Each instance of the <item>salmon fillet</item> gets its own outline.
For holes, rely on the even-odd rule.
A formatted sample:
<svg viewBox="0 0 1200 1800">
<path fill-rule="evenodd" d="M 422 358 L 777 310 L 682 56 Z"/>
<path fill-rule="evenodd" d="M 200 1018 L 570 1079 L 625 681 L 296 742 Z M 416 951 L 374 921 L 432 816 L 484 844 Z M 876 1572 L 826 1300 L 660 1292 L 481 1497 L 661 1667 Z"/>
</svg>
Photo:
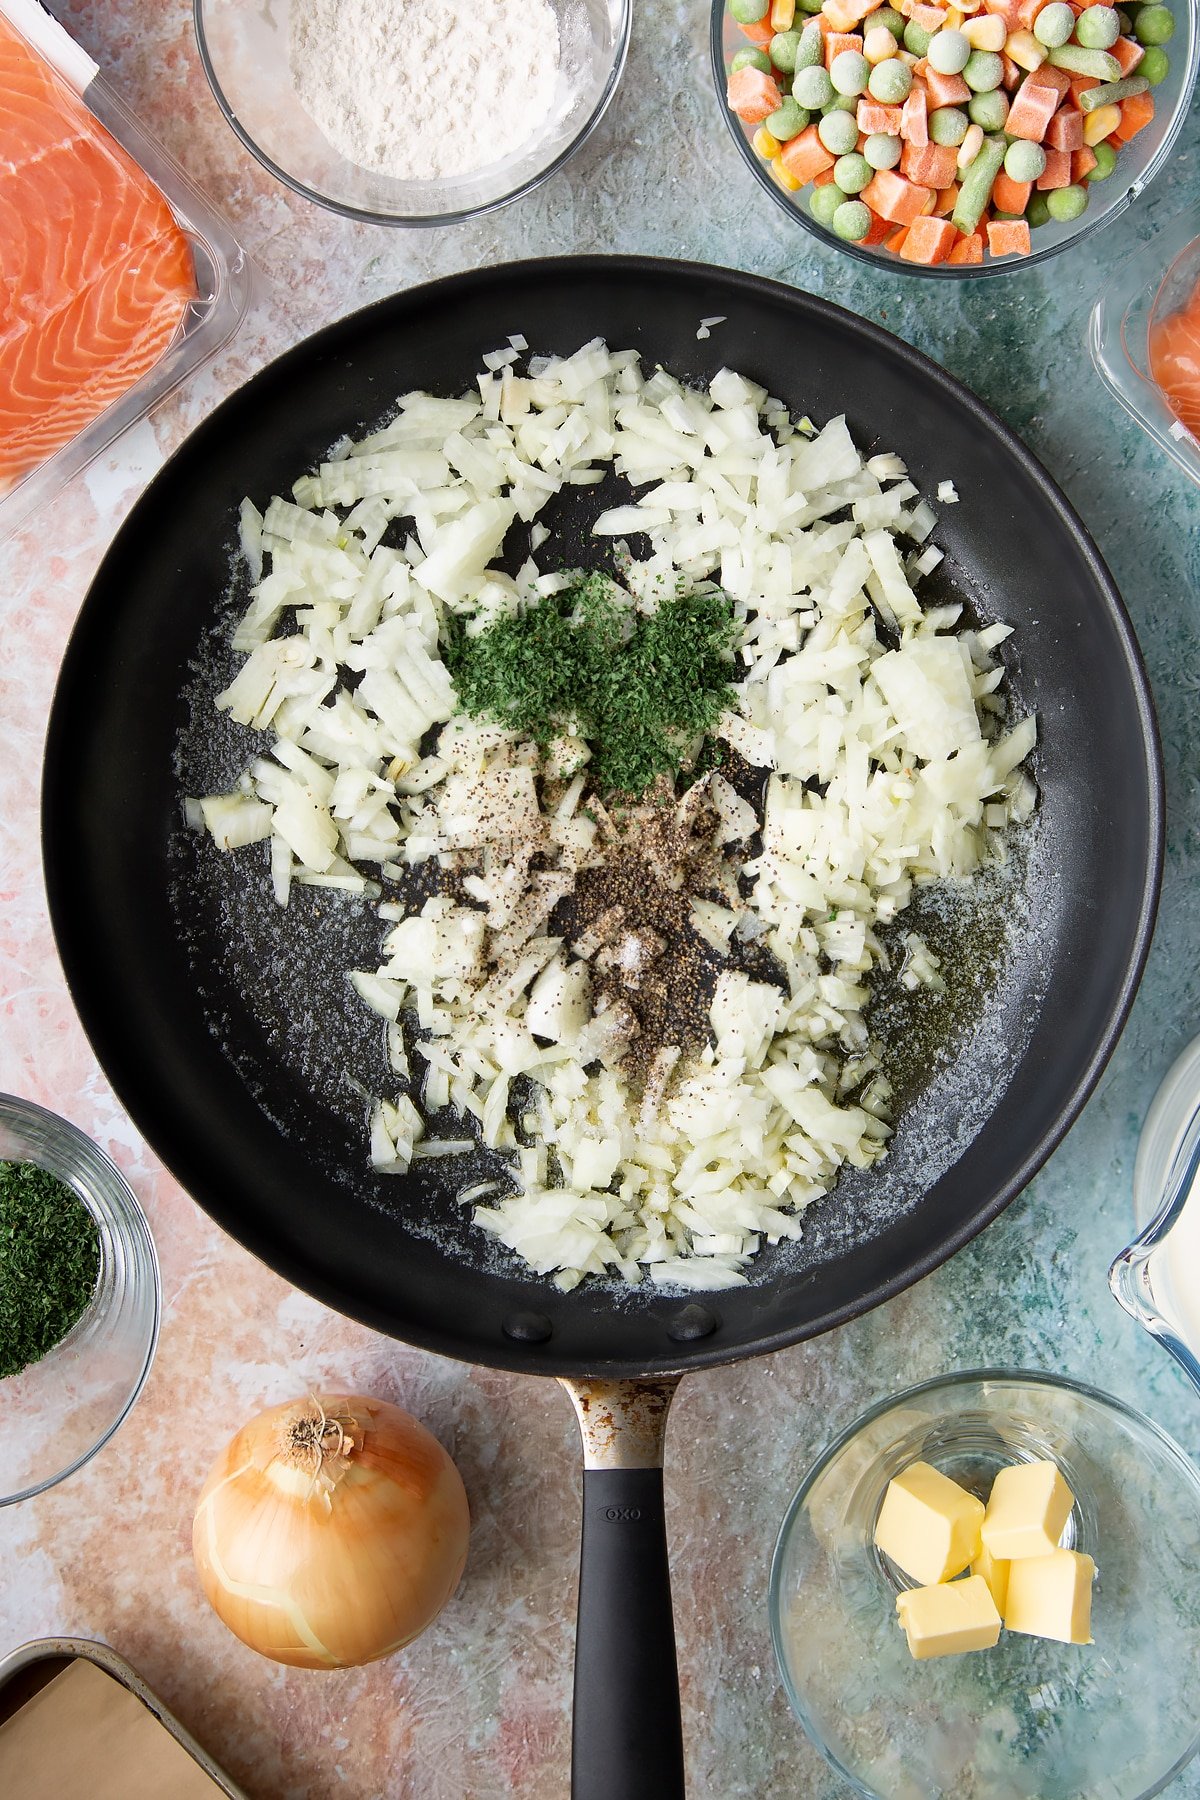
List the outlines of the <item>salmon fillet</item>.
<svg viewBox="0 0 1200 1800">
<path fill-rule="evenodd" d="M 1200 437 L 1200 288 L 1183 308 L 1155 322 L 1150 332 L 1149 353 L 1151 372 L 1172 411 L 1193 435 Z"/>
<path fill-rule="evenodd" d="M 162 194 L 73 92 L 0 17 L 0 493 L 74 436 L 153 368 L 173 338 L 196 291 L 190 246 Z"/>
</svg>

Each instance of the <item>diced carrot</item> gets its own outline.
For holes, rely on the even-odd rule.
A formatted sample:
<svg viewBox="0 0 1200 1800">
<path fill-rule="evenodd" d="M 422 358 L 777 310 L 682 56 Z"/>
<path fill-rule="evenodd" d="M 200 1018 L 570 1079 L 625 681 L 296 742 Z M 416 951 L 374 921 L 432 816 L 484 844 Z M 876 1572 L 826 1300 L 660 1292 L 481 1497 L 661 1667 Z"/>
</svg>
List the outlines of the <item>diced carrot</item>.
<svg viewBox="0 0 1200 1800">
<path fill-rule="evenodd" d="M 1155 111 L 1153 96 L 1147 92 L 1133 95 L 1120 102 L 1121 123 L 1110 136 L 1121 143 L 1127 143 L 1153 119 Z"/>
<path fill-rule="evenodd" d="M 981 264 L 983 260 L 983 236 L 979 232 L 965 236 L 959 236 L 947 259 L 948 263 L 955 265 L 966 265 Z"/>
<path fill-rule="evenodd" d="M 815 187 L 820 187 L 834 183 L 835 178 L 832 166 L 818 172 L 813 178 L 812 185 Z"/>
<path fill-rule="evenodd" d="M 1031 29 L 1038 15 L 1051 0 L 1020 0 L 1018 11 L 1019 28 Z"/>
<path fill-rule="evenodd" d="M 889 106 L 864 98 L 859 100 L 855 118 L 861 133 L 880 134 L 899 136 L 901 128 L 902 110 L 900 106 Z"/>
<path fill-rule="evenodd" d="M 929 142 L 928 131 L 928 108 L 925 88 L 915 83 L 902 107 L 900 133 L 909 145 L 919 147 L 927 146 Z"/>
<path fill-rule="evenodd" d="M 957 169 L 957 148 L 930 144 L 919 146 L 910 143 L 905 145 L 900 162 L 901 173 L 910 180 L 936 190 L 947 187 L 954 181 Z"/>
<path fill-rule="evenodd" d="M 916 218 L 910 227 L 900 254 L 902 260 L 929 265 L 933 265 L 947 260 L 958 233 L 948 220 L 927 216 Z"/>
<path fill-rule="evenodd" d="M 1083 115 L 1068 104 L 1059 109 L 1054 115 L 1046 132 L 1044 141 L 1047 147 L 1063 151 L 1075 151 L 1083 146 Z"/>
<path fill-rule="evenodd" d="M 1098 158 L 1090 147 L 1084 146 L 1071 152 L 1071 180 L 1074 185 L 1085 180 L 1091 171 L 1097 166 Z"/>
<path fill-rule="evenodd" d="M 946 24 L 946 10 L 942 7 L 926 4 L 921 0 L 915 0 L 907 9 L 907 15 L 914 24 L 932 35 Z"/>
<path fill-rule="evenodd" d="M 822 15 L 829 20 L 833 30 L 840 32 L 852 32 L 859 23 L 870 13 L 876 9 L 877 0 L 823 0 Z"/>
<path fill-rule="evenodd" d="M 836 160 L 821 142 L 815 126 L 811 125 L 785 144 L 779 160 L 790 174 L 803 184 L 811 182 L 824 171 L 831 169 Z"/>
<path fill-rule="evenodd" d="M 824 36 L 824 61 L 827 71 L 831 66 L 835 56 L 845 50 L 851 50 L 861 52 L 863 44 L 862 34 L 831 31 Z"/>
<path fill-rule="evenodd" d="M 1128 37 L 1119 37 L 1110 48 L 1109 52 L 1119 64 L 1123 76 L 1131 74 L 1141 61 L 1145 53 L 1144 47 Z"/>
<path fill-rule="evenodd" d="M 960 191 L 959 184 L 954 183 L 936 193 L 933 215 L 939 217 L 949 216 L 953 211 Z"/>
<path fill-rule="evenodd" d="M 907 238 L 908 232 L 907 228 L 900 228 L 885 240 L 885 246 L 888 250 L 898 254 L 900 253 Z"/>
<path fill-rule="evenodd" d="M 869 134 L 864 133 L 860 129 L 856 145 L 856 150 L 859 154 L 863 153 Z"/>
<path fill-rule="evenodd" d="M 990 221 L 987 226 L 988 248 L 994 256 L 1017 255 L 1029 255 L 1031 250 L 1029 223 L 1025 219 L 1010 221 Z"/>
<path fill-rule="evenodd" d="M 971 99 L 971 90 L 960 74 L 943 74 L 928 66 L 921 73 L 927 89 L 929 109 L 934 110 L 948 106 L 965 105 Z"/>
<path fill-rule="evenodd" d="M 868 246 L 874 246 L 884 242 L 892 234 L 893 228 L 892 223 L 873 213 L 871 217 L 871 225 L 867 235 L 861 242 Z"/>
<path fill-rule="evenodd" d="M 1002 85 L 1005 90 L 1011 92 L 1015 90 L 1026 73 L 1007 53 L 1002 53 L 1001 57 L 1002 67 Z"/>
<path fill-rule="evenodd" d="M 1028 77 L 1026 85 L 1035 85 L 1042 88 L 1053 88 L 1060 100 L 1065 97 L 1071 89 L 1072 79 L 1068 72 L 1048 63 L 1042 63 L 1039 69 Z"/>
<path fill-rule="evenodd" d="M 1049 148 L 1046 152 L 1046 167 L 1036 184 L 1039 191 L 1049 191 L 1069 186 L 1071 182 L 1071 152 Z"/>
<path fill-rule="evenodd" d="M 826 35 L 835 28 L 829 17 L 828 18 L 823 12 L 815 15 L 815 18 L 818 28 L 822 35 Z M 811 24 L 812 19 L 808 20 Z"/>
<path fill-rule="evenodd" d="M 729 76 L 727 99 L 729 107 L 747 123 L 759 124 L 782 105 L 782 94 L 777 82 L 754 67 L 743 67 Z"/>
<path fill-rule="evenodd" d="M 910 182 L 893 171 L 878 170 L 860 196 L 871 210 L 898 225 L 909 225 L 920 215 L 932 193 L 932 189 Z"/>
<path fill-rule="evenodd" d="M 1058 106 L 1059 97 L 1055 89 L 1027 79 L 1013 99 L 1004 128 L 1007 135 L 1037 142 L 1041 141 Z"/>
<path fill-rule="evenodd" d="M 1009 33 L 1020 28 L 1020 0 L 984 0 L 984 11 L 1002 17 Z"/>
<path fill-rule="evenodd" d="M 765 19 L 751 24 L 743 24 L 739 27 L 743 33 L 756 48 L 767 49 L 774 35 L 768 20 Z"/>
<path fill-rule="evenodd" d="M 995 178 L 992 190 L 992 203 L 997 210 L 1014 214 L 1022 214 L 1027 206 L 1032 190 L 1032 183 L 1015 181 L 1002 168 Z"/>
</svg>

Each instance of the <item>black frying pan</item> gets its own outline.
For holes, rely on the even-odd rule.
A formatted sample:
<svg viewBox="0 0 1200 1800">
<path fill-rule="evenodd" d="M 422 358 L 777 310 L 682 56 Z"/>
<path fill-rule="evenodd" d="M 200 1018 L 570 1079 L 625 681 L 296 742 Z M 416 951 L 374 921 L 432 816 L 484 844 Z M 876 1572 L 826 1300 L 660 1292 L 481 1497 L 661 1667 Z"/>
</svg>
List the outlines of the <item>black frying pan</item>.
<svg viewBox="0 0 1200 1800">
<path fill-rule="evenodd" d="M 124 1105 L 169 1169 L 224 1228 L 297 1285 L 373 1327 L 456 1358 L 571 1379 L 586 1445 L 574 1788 L 578 1800 L 669 1800 L 682 1792 L 682 1754 L 662 1513 L 661 1438 L 674 1375 L 782 1346 L 845 1322 L 925 1275 L 989 1222 L 1045 1161 L 1082 1107 L 1124 1023 L 1149 945 L 1163 848 L 1161 778 L 1152 705 L 1130 625 L 1110 576 L 1070 505 L 1012 433 L 941 369 L 879 329 L 824 302 L 749 276 L 641 258 L 579 258 L 529 263 L 452 278 L 385 301 L 306 340 L 218 408 L 156 478 L 119 533 L 93 585 L 68 648 L 50 722 L 44 785 L 45 864 L 51 914 L 71 991 L 98 1056 Z M 844 411 L 858 444 L 899 451 L 924 493 L 952 478 L 962 503 L 942 509 L 943 587 L 1018 629 L 1006 653 L 1015 692 L 1040 718 L 1038 826 L 1008 909 L 1016 920 L 985 996 L 908 1099 L 888 1158 L 811 1211 L 803 1243 L 761 1252 L 747 1286 L 700 1297 L 586 1284 L 568 1295 L 523 1271 L 478 1234 L 429 1164 L 405 1180 L 373 1178 L 365 1159 L 362 1103 L 343 1078 L 352 1065 L 369 1087 L 380 1052 L 370 1022 L 345 996 L 342 968 L 375 965 L 380 929 L 369 909 L 305 891 L 284 914 L 272 906 L 256 851 L 224 858 L 181 828 L 181 797 L 245 765 L 249 740 L 212 731 L 203 701 L 221 667 L 236 512 L 241 497 L 280 494 L 340 436 L 373 422 L 412 386 L 454 394 L 470 386 L 482 353 L 518 331 L 539 351 L 570 352 L 595 334 L 702 381 L 727 362 L 819 420 Z M 586 539 L 590 490 L 576 490 L 554 520 L 571 562 Z M 312 952 L 317 922 L 338 941 L 327 962 Z M 700 319 L 725 318 L 700 342 Z"/>
</svg>

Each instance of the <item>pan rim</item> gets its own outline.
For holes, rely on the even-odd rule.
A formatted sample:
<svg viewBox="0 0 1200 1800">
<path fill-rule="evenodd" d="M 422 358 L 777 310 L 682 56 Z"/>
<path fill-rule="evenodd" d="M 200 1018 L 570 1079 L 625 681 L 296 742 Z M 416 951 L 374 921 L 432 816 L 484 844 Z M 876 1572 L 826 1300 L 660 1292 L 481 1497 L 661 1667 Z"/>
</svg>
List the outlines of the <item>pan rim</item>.
<svg viewBox="0 0 1200 1800">
<path fill-rule="evenodd" d="M 121 1065 L 118 1027 L 77 996 L 74 928 L 60 897 L 69 880 L 67 850 L 55 840 L 56 786 L 67 778 L 62 694 L 77 657 L 90 600 L 105 565 L 131 542 L 158 489 L 184 458 L 197 455 L 231 409 L 253 404 L 257 388 L 332 351 L 361 330 L 363 321 L 445 303 L 447 294 L 476 295 L 515 281 L 576 282 L 613 274 L 716 284 L 729 293 L 820 318 L 870 344 L 938 388 L 1002 447 L 1045 497 L 1081 558 L 1115 629 L 1145 754 L 1147 859 L 1123 978 L 1106 1007 L 1106 1025 L 1053 1121 L 986 1202 L 856 1298 L 809 1319 L 731 1346 L 701 1339 L 644 1363 L 617 1356 L 576 1364 L 538 1346 L 496 1338 L 484 1359 L 463 1349 L 454 1326 L 432 1329 L 415 1324 L 398 1340 L 453 1359 L 516 1371 L 571 1376 L 632 1376 L 716 1366 L 782 1349 L 832 1330 L 903 1292 L 951 1258 L 999 1215 L 1039 1171 L 1075 1123 L 1103 1073 L 1129 1017 L 1150 949 L 1161 887 L 1165 842 L 1162 750 L 1148 677 L 1128 610 L 1091 534 L 1059 485 L 1013 430 L 968 388 L 931 358 L 871 321 L 823 298 L 769 277 L 692 261 L 651 256 L 590 254 L 520 260 L 445 276 L 384 298 L 333 321 L 275 358 L 229 395 L 184 439 L 138 499 L 105 552 L 66 647 L 50 711 L 42 775 L 41 822 L 43 868 L 51 927 L 75 1010 L 94 1054 L 122 1107 L 159 1160 L 201 1209 L 240 1246 L 296 1287 L 342 1314 L 395 1339 L 397 1333 L 380 1308 L 350 1293 L 307 1260 L 267 1243 L 268 1235 L 239 1221 L 235 1229 L 218 1184 L 175 1143 L 163 1154 L 171 1126 L 160 1136 L 152 1103 L 143 1106 L 134 1071 L 114 1078 L 109 1065 Z M 150 1114 L 155 1136 L 152 1140 L 141 1121 Z"/>
</svg>

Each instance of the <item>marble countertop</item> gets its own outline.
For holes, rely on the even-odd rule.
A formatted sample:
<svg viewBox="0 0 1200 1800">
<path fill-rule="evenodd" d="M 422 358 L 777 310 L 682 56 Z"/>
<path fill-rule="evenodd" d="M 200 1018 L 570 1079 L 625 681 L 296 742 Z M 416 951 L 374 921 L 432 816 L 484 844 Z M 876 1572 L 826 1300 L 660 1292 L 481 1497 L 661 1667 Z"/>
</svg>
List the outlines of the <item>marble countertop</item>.
<svg viewBox="0 0 1200 1800">
<path fill-rule="evenodd" d="M 877 1396 L 950 1368 L 999 1363 L 1063 1372 L 1100 1384 L 1145 1409 L 1193 1451 L 1200 1449 L 1200 1405 L 1181 1375 L 1109 1299 L 1104 1270 L 1131 1233 L 1131 1169 L 1140 1124 L 1161 1075 L 1200 1026 L 1200 501 L 1194 488 L 1107 399 L 1086 357 L 1086 316 L 1111 267 L 1196 195 L 1198 132 L 1194 116 L 1165 175 L 1116 226 L 1045 267 L 986 282 L 932 285 L 860 267 L 793 227 L 760 192 L 724 132 L 709 75 L 705 0 L 637 5 L 630 67 L 611 112 L 575 162 L 539 192 L 477 224 L 411 233 L 357 225 L 314 208 L 269 180 L 222 122 L 200 71 L 186 0 L 53 4 L 132 106 L 225 210 L 271 287 L 235 344 L 0 553 L 0 1086 L 59 1110 L 93 1135 L 125 1170 L 150 1217 L 162 1262 L 166 1314 L 157 1360 L 139 1407 L 111 1445 L 63 1487 L 0 1514 L 0 1655 L 30 1637 L 63 1632 L 104 1639 L 125 1655 L 254 1799 L 550 1800 L 566 1793 L 579 1486 L 576 1423 L 554 1385 L 453 1365 L 375 1335 L 292 1290 L 222 1235 L 163 1171 L 118 1108 L 85 1043 L 60 972 L 47 922 L 38 851 L 38 777 L 45 718 L 61 653 L 86 586 L 120 519 L 166 451 L 257 366 L 316 326 L 402 286 L 496 260 L 570 251 L 641 251 L 707 260 L 785 278 L 879 320 L 962 376 L 1016 428 L 1056 475 L 1101 543 L 1134 618 L 1160 706 L 1170 803 L 1166 875 L 1157 939 L 1131 1022 L 1091 1104 L 1043 1173 L 980 1239 L 906 1295 L 816 1343 L 686 1381 L 672 1416 L 667 1491 L 691 1794 L 728 1800 L 846 1793 L 789 1716 L 774 1671 L 766 1622 L 766 1577 L 775 1531 L 793 1487 L 820 1446 Z M 440 1621 L 405 1654 L 359 1672 L 311 1675 L 270 1665 L 236 1643 L 207 1609 L 191 1571 L 189 1517 L 204 1472 L 223 1439 L 256 1408 L 328 1384 L 390 1396 L 425 1419 L 457 1458 L 470 1494 L 475 1530 L 464 1586 Z M 1171 1793 L 1200 1797 L 1200 1770 L 1179 1778 Z"/>
</svg>

